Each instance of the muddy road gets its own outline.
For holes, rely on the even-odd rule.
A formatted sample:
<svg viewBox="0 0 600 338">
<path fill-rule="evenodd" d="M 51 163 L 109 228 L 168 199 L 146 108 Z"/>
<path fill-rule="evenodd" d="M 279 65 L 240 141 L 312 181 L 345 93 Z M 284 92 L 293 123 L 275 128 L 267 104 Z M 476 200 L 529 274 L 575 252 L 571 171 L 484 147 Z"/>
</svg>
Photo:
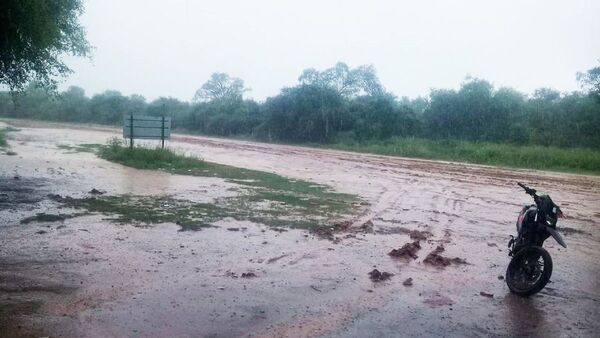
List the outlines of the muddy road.
<svg viewBox="0 0 600 338">
<path fill-rule="evenodd" d="M 47 199 L 48 194 L 86 196 L 93 187 L 109 194 L 173 195 L 204 203 L 231 193 L 227 182 L 217 178 L 172 175 L 156 171 L 135 170 L 102 160 L 91 153 L 68 150 L 79 144 L 102 143 L 120 131 L 106 128 L 5 120 L 20 130 L 9 133 L 9 146 L 17 155 L 0 154 L 0 336 L 5 337 L 200 337 L 315 337 L 486 336 L 593 337 L 600 331 L 600 177 L 519 170 L 351 153 L 347 152 L 177 135 L 167 145 L 213 162 L 271 172 L 328 185 L 340 192 L 355 194 L 365 201 L 366 210 L 352 219 L 352 227 L 335 242 L 320 238 L 305 230 L 275 231 L 264 225 L 225 219 L 201 231 L 182 231 L 173 223 L 142 227 L 115 223 L 99 214 L 21 224 L 21 220 L 41 212 L 63 214 L 74 211 L 59 209 Z M 570 218 L 562 220 L 568 250 L 549 240 L 545 243 L 555 263 L 551 283 L 540 293 L 526 300 L 510 294 L 502 278 L 508 263 L 506 244 L 521 205 L 531 201 L 514 183 L 518 180 L 550 193 Z M 451 259 L 449 265 L 427 263 L 427 257 L 434 252 Z"/>
</svg>

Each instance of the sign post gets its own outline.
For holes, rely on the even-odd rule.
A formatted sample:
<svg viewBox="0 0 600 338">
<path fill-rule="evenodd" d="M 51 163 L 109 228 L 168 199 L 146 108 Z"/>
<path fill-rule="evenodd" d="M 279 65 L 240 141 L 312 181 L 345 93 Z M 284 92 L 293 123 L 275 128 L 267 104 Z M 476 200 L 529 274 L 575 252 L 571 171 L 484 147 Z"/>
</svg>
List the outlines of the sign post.
<svg viewBox="0 0 600 338">
<path fill-rule="evenodd" d="M 133 149 L 133 137 L 134 133 L 133 132 L 134 124 L 133 119 L 133 115 L 130 115 L 130 149 Z"/>
<path fill-rule="evenodd" d="M 161 149 L 164 149 L 164 141 L 165 137 L 164 133 L 165 129 L 165 118 L 163 115 L 162 120 L 162 124 L 161 133 L 162 131 L 161 138 Z"/>
<path fill-rule="evenodd" d="M 171 118 L 163 116 L 162 117 L 135 115 L 124 116 L 123 137 L 130 139 L 130 148 L 133 148 L 134 139 L 154 139 L 161 140 L 161 146 L 164 150 L 164 140 L 170 138 L 171 124 Z"/>
</svg>

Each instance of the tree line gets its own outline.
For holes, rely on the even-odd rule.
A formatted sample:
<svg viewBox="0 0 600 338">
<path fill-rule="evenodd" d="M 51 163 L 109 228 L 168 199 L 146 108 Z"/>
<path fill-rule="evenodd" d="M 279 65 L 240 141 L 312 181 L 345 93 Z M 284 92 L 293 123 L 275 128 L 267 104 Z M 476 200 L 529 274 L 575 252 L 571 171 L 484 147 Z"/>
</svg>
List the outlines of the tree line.
<svg viewBox="0 0 600 338">
<path fill-rule="evenodd" d="M 247 89 L 242 80 L 223 73 L 216 73 L 200 87 L 190 102 L 164 96 L 150 102 L 140 95 L 126 96 L 111 90 L 88 97 L 82 88 L 73 87 L 61 92 L 50 92 L 33 82 L 19 92 L 0 92 L 0 116 L 48 120 L 119 125 L 127 114 L 167 115 L 172 117 L 173 129 L 200 134 L 230 137 L 246 137 L 273 142 L 308 143 L 325 143 L 346 140 L 358 141 L 383 140 L 393 137 L 411 137 L 543 145 L 600 148 L 600 66 L 577 74 L 583 90 L 564 94 L 549 88 L 540 88 L 530 96 L 507 87 L 495 88 L 486 80 L 468 77 L 458 89 L 433 89 L 428 96 L 412 99 L 391 95 L 381 84 L 372 66 L 349 67 L 342 62 L 326 70 L 307 69 L 299 76 L 297 85 L 281 89 L 279 94 L 260 102 L 243 98 Z"/>
</svg>

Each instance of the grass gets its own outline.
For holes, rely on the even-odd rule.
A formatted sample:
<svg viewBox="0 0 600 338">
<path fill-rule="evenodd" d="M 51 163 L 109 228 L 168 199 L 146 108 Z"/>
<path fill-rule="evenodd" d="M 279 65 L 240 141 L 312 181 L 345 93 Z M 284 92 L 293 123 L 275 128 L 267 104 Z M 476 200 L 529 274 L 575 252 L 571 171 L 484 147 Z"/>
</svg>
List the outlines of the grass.
<svg viewBox="0 0 600 338">
<path fill-rule="evenodd" d="M 12 132 L 21 131 L 18 129 L 14 128 L 10 126 L 5 127 L 1 128 L 0 129 L 0 149 L 4 149 L 8 147 L 8 144 L 6 139 L 6 135 L 8 132 Z"/>
<path fill-rule="evenodd" d="M 75 146 L 67 145 L 57 145 L 57 148 L 60 149 L 64 150 L 68 153 L 70 154 L 83 152 L 94 153 L 98 151 L 102 146 L 101 144 L 80 144 Z"/>
<path fill-rule="evenodd" d="M 451 140 L 439 141 L 415 138 L 393 138 L 388 140 L 363 142 L 343 141 L 334 144 L 330 147 L 337 149 L 376 154 L 427 159 L 441 160 L 510 167 L 557 171 L 591 174 L 600 174 L 600 151 L 586 148 L 565 148 L 524 145 L 503 144 L 482 142 L 475 142 Z"/>
<path fill-rule="evenodd" d="M 6 130 L 4 129 L 0 129 L 0 148 L 5 148 L 7 146 L 6 135 Z"/>
<path fill-rule="evenodd" d="M 283 226 L 309 229 L 329 226 L 336 220 L 354 213 L 358 200 L 356 196 L 334 192 L 329 187 L 306 181 L 292 179 L 271 173 L 217 164 L 181 154 L 169 149 L 152 149 L 141 147 L 128 148 L 118 139 L 112 139 L 107 146 L 83 148 L 97 150 L 96 154 L 103 159 L 140 169 L 159 170 L 175 174 L 220 178 L 239 186 L 240 193 L 232 197 L 219 198 L 215 203 L 195 203 L 170 196 L 142 196 L 130 195 L 104 196 L 85 198 L 57 198 L 56 200 L 69 206 L 95 212 L 116 216 L 115 221 L 126 223 L 137 223 L 143 225 L 170 222 L 180 225 L 182 230 L 198 230 L 224 218 L 232 218 L 238 220 L 247 220 L 271 226 Z"/>
<path fill-rule="evenodd" d="M 252 187 L 278 193 L 271 195 L 265 195 L 265 198 L 271 197 L 273 200 L 286 199 L 286 192 L 296 197 L 327 199 L 348 199 L 352 196 L 332 192 L 329 187 L 302 180 L 297 180 L 266 172 L 207 162 L 199 158 L 184 155 L 170 149 L 136 147 L 132 149 L 123 146 L 119 139 L 112 139 L 107 146 L 101 147 L 97 154 L 103 159 L 140 169 L 150 169 L 166 171 L 175 174 L 222 178 L 230 182 L 248 187 Z M 297 201 L 287 196 L 287 202 Z"/>
</svg>

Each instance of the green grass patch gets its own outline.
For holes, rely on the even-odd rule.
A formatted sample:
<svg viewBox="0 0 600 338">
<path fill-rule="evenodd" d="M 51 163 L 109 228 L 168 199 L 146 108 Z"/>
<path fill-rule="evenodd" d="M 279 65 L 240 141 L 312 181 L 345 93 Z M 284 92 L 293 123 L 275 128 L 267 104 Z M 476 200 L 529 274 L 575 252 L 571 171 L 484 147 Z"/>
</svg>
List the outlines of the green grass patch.
<svg viewBox="0 0 600 338">
<path fill-rule="evenodd" d="M 220 198 L 214 203 L 197 203 L 168 196 L 136 196 L 132 195 L 102 196 L 78 199 L 57 197 L 57 201 L 72 207 L 81 208 L 94 212 L 115 216 L 114 220 L 123 223 L 152 224 L 170 222 L 180 225 L 182 230 L 198 230 L 224 218 L 232 218 L 238 220 L 247 220 L 271 226 L 281 226 L 310 229 L 329 225 L 333 221 L 358 212 L 358 198 L 353 195 L 338 193 L 326 186 L 306 181 L 292 179 L 271 173 L 206 162 L 199 158 L 187 156 L 169 149 L 151 149 L 137 146 L 132 149 L 127 147 L 118 139 L 113 139 L 107 145 L 97 148 L 96 153 L 101 158 L 135 168 L 166 171 L 175 174 L 221 178 L 228 182 L 236 184 L 240 188 L 237 196 Z"/>
<path fill-rule="evenodd" d="M 17 129 L 11 126 L 7 126 L 7 127 L 0 128 L 0 149 L 3 149 L 8 147 L 8 144 L 6 138 L 8 132 L 13 132 L 20 131 L 20 129 Z"/>
<path fill-rule="evenodd" d="M 89 153 L 95 153 L 103 146 L 100 144 L 80 144 L 78 145 L 57 145 L 57 148 L 60 149 L 65 150 L 66 152 L 71 154 L 76 153 L 86 152 Z"/>
<path fill-rule="evenodd" d="M 336 149 L 377 154 L 438 160 L 442 160 L 511 167 L 592 174 L 600 175 L 600 151 L 586 148 L 563 148 L 527 145 L 520 145 L 450 140 L 438 141 L 415 138 L 394 138 L 387 140 L 361 142 L 347 141 L 341 141 L 331 146 Z"/>
<path fill-rule="evenodd" d="M 4 129 L 0 129 L 0 148 L 5 148 L 7 146 L 6 135 L 6 131 Z"/>
<path fill-rule="evenodd" d="M 132 149 L 125 147 L 119 139 L 113 139 L 96 153 L 103 159 L 140 169 L 153 169 L 165 171 L 175 174 L 222 178 L 229 182 L 250 188 L 256 188 L 257 194 L 261 193 L 261 198 L 305 207 L 310 199 L 315 203 L 327 202 L 326 205 L 339 210 L 348 201 L 354 201 L 356 197 L 351 195 L 336 193 L 326 186 L 302 180 L 297 180 L 266 172 L 207 162 L 199 158 L 185 155 L 169 149 L 136 147 Z"/>
<path fill-rule="evenodd" d="M 228 216 L 231 212 L 227 208 L 205 203 L 193 203 L 189 201 L 173 198 L 169 196 L 139 196 L 126 194 L 126 195 L 95 197 L 76 199 L 70 198 L 59 200 L 71 207 L 85 209 L 90 212 L 95 212 L 115 216 L 114 221 L 142 226 L 169 222 L 179 224 L 182 230 L 198 230 L 217 220 Z"/>
</svg>

